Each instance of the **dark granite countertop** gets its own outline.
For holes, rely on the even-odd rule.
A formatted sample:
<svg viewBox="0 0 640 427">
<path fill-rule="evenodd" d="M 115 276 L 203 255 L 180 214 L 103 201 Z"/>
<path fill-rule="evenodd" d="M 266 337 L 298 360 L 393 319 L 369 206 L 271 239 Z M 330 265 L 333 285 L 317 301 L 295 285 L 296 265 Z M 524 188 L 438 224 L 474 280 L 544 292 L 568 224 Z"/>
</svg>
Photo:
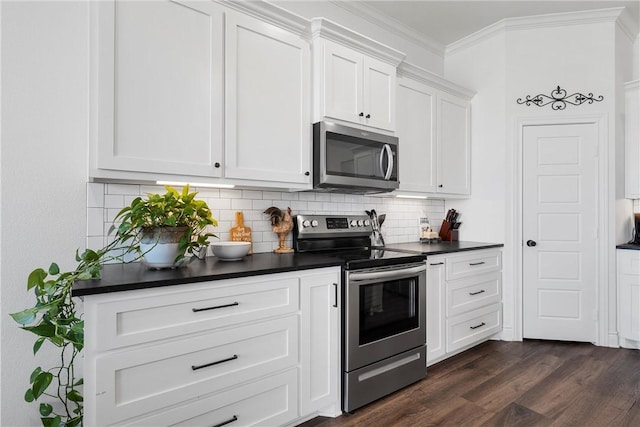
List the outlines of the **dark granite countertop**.
<svg viewBox="0 0 640 427">
<path fill-rule="evenodd" d="M 419 242 L 398 243 L 386 245 L 385 247 L 392 250 L 396 250 L 419 253 L 429 256 L 456 252 L 503 247 L 504 245 L 500 243 L 471 242 L 463 241 L 444 241 L 437 243 L 424 243 L 417 241 Z"/>
<path fill-rule="evenodd" d="M 196 259 L 176 269 L 150 270 L 144 264 L 139 262 L 126 264 L 108 264 L 103 267 L 102 278 L 98 280 L 79 281 L 74 284 L 72 292 L 73 296 L 81 296 L 164 286 L 252 276 L 335 266 L 341 266 L 343 261 L 332 257 L 310 254 L 285 254 L 259 253 L 244 257 L 241 261 L 221 261 L 213 257 L 208 257 L 203 260 Z"/>
<path fill-rule="evenodd" d="M 623 244 L 620 244 L 616 246 L 617 249 L 636 250 L 640 250 L 640 244 L 632 243 L 627 243 Z"/>
</svg>

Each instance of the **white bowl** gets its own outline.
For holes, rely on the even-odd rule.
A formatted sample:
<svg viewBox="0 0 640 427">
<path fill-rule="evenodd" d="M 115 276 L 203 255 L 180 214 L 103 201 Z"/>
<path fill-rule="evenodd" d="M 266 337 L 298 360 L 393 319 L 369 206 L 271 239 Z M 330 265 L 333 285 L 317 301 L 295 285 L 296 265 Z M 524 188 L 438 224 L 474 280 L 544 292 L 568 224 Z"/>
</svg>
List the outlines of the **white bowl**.
<svg viewBox="0 0 640 427">
<path fill-rule="evenodd" d="M 210 244 L 212 248 L 213 253 L 218 259 L 226 261 L 235 261 L 241 259 L 248 254 L 251 246 L 250 242 L 231 241 L 227 242 L 218 242 Z"/>
</svg>

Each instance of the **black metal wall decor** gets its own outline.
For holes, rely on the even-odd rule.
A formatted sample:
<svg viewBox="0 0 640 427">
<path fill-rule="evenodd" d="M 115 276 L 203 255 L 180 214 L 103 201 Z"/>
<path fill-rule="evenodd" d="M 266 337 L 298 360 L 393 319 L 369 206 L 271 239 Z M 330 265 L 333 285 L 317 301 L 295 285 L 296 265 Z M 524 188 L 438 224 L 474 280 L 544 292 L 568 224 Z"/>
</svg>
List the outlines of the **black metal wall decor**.
<svg viewBox="0 0 640 427">
<path fill-rule="evenodd" d="M 525 99 L 520 98 L 516 99 L 518 104 L 525 104 L 529 106 L 533 104 L 539 107 L 543 107 L 550 104 L 553 110 L 564 110 L 568 104 L 575 105 L 580 105 L 586 102 L 592 105 L 594 101 L 599 102 L 604 99 L 602 95 L 595 97 L 592 92 L 587 95 L 576 93 L 567 96 L 567 91 L 559 86 L 557 88 L 551 92 L 550 96 L 539 94 L 533 97 L 527 95 Z"/>
</svg>

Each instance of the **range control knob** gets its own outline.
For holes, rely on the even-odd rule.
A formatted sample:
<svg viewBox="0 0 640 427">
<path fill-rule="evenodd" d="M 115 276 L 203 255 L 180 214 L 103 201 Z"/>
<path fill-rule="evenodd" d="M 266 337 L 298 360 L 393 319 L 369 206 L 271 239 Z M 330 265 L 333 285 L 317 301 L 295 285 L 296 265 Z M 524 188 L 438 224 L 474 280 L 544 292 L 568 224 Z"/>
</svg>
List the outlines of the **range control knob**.
<svg viewBox="0 0 640 427">
<path fill-rule="evenodd" d="M 312 220 L 311 222 L 311 226 L 313 227 L 317 227 L 319 224 L 317 220 Z"/>
<path fill-rule="evenodd" d="M 370 224 L 370 220 L 364 220 L 364 224 L 365 226 L 369 226 Z"/>
<path fill-rule="evenodd" d="M 351 220 L 350 222 L 350 226 L 352 227 L 356 227 L 357 225 L 357 221 L 355 220 Z"/>
<path fill-rule="evenodd" d="M 361 227 L 363 226 L 363 220 L 358 220 L 357 223 L 358 226 Z"/>
<path fill-rule="evenodd" d="M 302 222 L 303 228 L 309 227 L 311 224 L 312 223 L 308 220 L 303 220 L 303 224 Z"/>
</svg>

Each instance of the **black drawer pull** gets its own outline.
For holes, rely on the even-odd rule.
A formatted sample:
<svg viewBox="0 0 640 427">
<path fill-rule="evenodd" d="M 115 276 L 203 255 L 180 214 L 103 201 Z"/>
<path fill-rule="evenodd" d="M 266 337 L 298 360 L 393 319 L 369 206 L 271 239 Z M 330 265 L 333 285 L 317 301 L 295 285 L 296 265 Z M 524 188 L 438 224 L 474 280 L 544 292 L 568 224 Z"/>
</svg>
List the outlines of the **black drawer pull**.
<svg viewBox="0 0 640 427">
<path fill-rule="evenodd" d="M 485 264 L 485 262 L 483 261 L 479 262 L 473 263 L 469 263 L 470 266 L 475 266 Z"/>
<path fill-rule="evenodd" d="M 430 263 L 431 266 L 435 266 L 442 265 L 445 263 L 443 262 L 439 262 L 437 263 Z"/>
<path fill-rule="evenodd" d="M 195 312 L 199 312 L 204 311 L 217 309 L 235 306 L 237 306 L 240 304 L 237 302 L 233 302 L 233 303 L 217 306 L 208 307 L 202 308 L 192 308 L 192 311 Z"/>
<path fill-rule="evenodd" d="M 226 421 L 224 421 L 218 424 L 211 426 L 214 427 L 221 427 L 231 423 L 238 420 L 238 418 L 235 414 L 232 418 Z"/>
<path fill-rule="evenodd" d="M 333 307 L 337 308 L 338 306 L 338 285 L 337 283 L 333 283 L 334 289 L 335 302 L 333 305 Z"/>
<path fill-rule="evenodd" d="M 234 356 L 225 359 L 209 363 L 202 365 L 197 365 L 199 366 L 192 365 L 191 367 L 193 371 L 200 369 L 212 366 L 219 364 L 237 359 L 238 359 L 238 355 L 232 355 Z"/>
<path fill-rule="evenodd" d="M 481 327 L 486 325 L 483 321 L 481 324 L 474 326 L 470 326 L 470 329 L 474 330 Z"/>
<path fill-rule="evenodd" d="M 469 295 L 472 296 L 480 294 L 485 292 L 485 291 L 483 288 L 482 290 L 475 292 L 470 292 Z"/>
</svg>

